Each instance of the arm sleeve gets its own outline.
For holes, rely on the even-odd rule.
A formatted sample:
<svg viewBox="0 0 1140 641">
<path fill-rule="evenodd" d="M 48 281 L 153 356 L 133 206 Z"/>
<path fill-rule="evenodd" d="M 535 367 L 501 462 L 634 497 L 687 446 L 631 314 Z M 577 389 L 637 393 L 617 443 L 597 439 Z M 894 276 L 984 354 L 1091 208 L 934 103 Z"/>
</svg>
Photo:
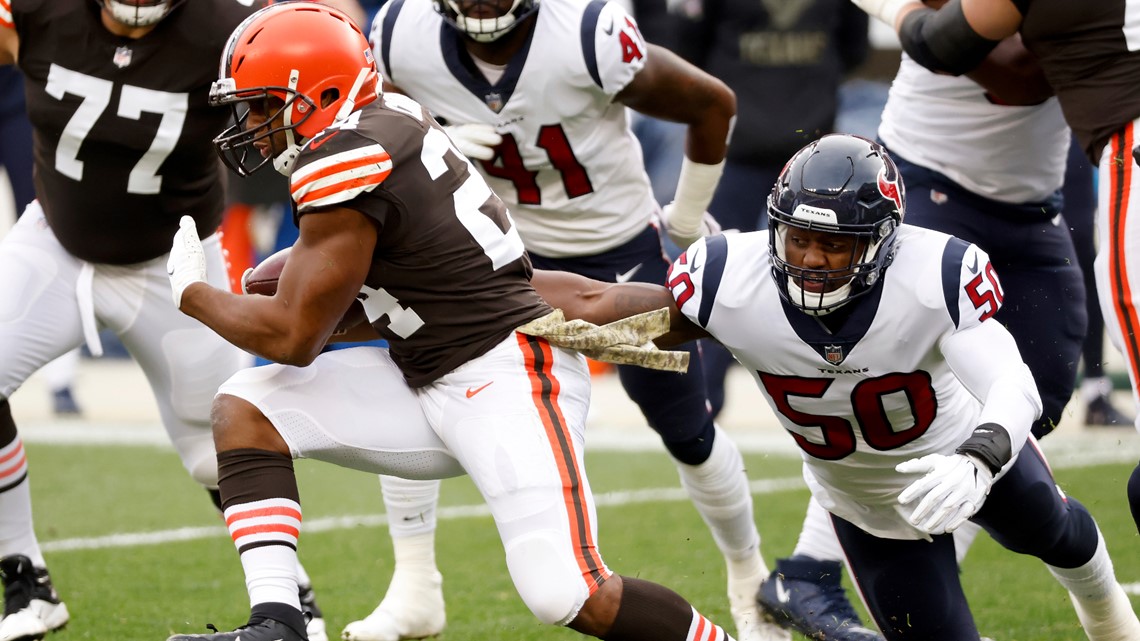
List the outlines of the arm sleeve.
<svg viewBox="0 0 1140 641">
<path fill-rule="evenodd" d="M 931 71 L 960 75 L 973 70 L 984 60 L 1000 41 L 987 39 L 978 34 L 969 24 L 965 17 L 960 0 L 952 0 L 939 10 L 923 9 L 910 12 L 904 19 L 899 29 L 899 36 L 903 49 L 917 62 Z"/>
<path fill-rule="evenodd" d="M 1013 456 L 1002 471 L 1008 470 L 1028 438 L 1033 423 L 1041 414 L 1042 404 L 1032 375 L 1022 359 L 1014 340 L 1007 330 L 998 321 L 988 320 L 966 330 L 952 333 L 943 340 L 940 346 L 947 363 L 969 391 L 984 404 L 977 424 L 997 423 L 1009 432 Z"/>
</svg>

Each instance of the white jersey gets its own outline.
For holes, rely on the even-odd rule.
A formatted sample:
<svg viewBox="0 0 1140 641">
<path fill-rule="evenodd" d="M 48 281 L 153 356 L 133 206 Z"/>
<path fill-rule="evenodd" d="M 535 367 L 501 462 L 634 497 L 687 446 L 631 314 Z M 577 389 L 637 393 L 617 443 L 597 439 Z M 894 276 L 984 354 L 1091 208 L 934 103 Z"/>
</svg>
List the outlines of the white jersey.
<svg viewBox="0 0 1140 641">
<path fill-rule="evenodd" d="M 457 31 L 446 24 L 428 0 L 392 0 L 384 5 L 374 22 L 371 37 L 374 51 L 385 78 L 448 123 L 487 123 L 505 138 L 491 161 L 474 161 L 495 193 L 507 203 L 528 251 L 554 258 L 597 254 L 625 243 L 644 230 L 659 209 L 645 171 L 640 146 L 631 132 L 625 106 L 612 100 L 645 65 L 646 45 L 633 19 L 618 4 L 596 0 L 542 0 L 533 34 L 495 83 L 489 83 L 476 68 Z"/>
<path fill-rule="evenodd" d="M 877 134 L 893 154 L 918 165 L 942 173 L 967 190 L 993 200 L 1018 204 L 1044 201 L 1062 186 L 1071 135 L 1056 97 L 1039 105 L 1022 107 L 994 104 L 983 88 L 968 78 L 934 74 L 903 54 L 900 69 L 891 86 Z"/>
<path fill-rule="evenodd" d="M 880 286 L 852 304 L 857 306 L 837 334 L 828 333 L 816 319 L 783 302 L 770 266 L 768 231 L 707 237 L 693 244 L 673 265 L 667 282 L 682 313 L 722 343 L 750 371 L 781 422 L 802 449 L 805 478 L 815 498 L 831 512 L 876 535 L 891 538 L 924 538 L 905 518 L 913 507 L 897 505 L 897 496 L 915 477 L 897 473 L 894 466 L 905 460 L 933 453 L 950 454 L 970 436 L 982 416 L 982 405 L 951 368 L 942 350 L 946 337 L 978 327 L 999 309 L 1002 293 L 987 255 L 978 247 L 942 233 L 903 225 L 899 233 L 897 255 Z M 1016 452 L 1029 432 L 1029 421 L 1010 430 Z"/>
</svg>

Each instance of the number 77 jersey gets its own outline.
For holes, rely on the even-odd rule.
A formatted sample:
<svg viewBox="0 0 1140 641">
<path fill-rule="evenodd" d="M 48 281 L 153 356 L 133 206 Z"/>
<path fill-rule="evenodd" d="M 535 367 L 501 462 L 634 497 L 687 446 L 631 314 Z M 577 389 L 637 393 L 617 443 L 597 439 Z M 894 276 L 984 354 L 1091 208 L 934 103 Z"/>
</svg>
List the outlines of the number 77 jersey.
<svg viewBox="0 0 1140 641">
<path fill-rule="evenodd" d="M 849 315 L 836 332 L 829 332 L 820 321 L 783 301 L 770 263 L 768 231 L 708 237 L 694 244 L 672 264 L 668 284 L 681 312 L 726 346 L 753 376 L 780 421 L 801 449 L 806 482 L 825 508 L 876 535 L 897 538 L 922 538 L 897 512 L 896 496 L 913 478 L 897 473 L 893 467 L 902 461 L 932 453 L 949 454 L 972 434 L 982 404 L 965 386 L 941 351 L 947 340 L 977 328 L 998 309 L 1003 294 L 986 254 L 975 246 L 939 232 L 904 225 L 900 228 L 895 259 L 875 289 L 836 311 Z M 977 350 L 992 349 L 988 344 L 978 344 Z"/>
<path fill-rule="evenodd" d="M 503 137 L 492 159 L 474 162 L 490 186 L 508 204 L 528 251 L 551 258 L 597 254 L 626 243 L 646 228 L 658 208 L 645 172 L 641 149 L 630 130 L 626 108 L 613 99 L 645 65 L 646 46 L 633 19 L 616 3 L 600 1 L 542 0 L 532 36 L 505 66 L 496 70 L 470 57 L 458 32 L 443 21 L 430 2 L 419 0 L 390 0 L 377 16 L 370 34 L 375 54 L 384 77 L 449 124 L 482 123 L 492 125 Z M 487 81 L 497 71 L 502 73 L 496 81 Z"/>
</svg>

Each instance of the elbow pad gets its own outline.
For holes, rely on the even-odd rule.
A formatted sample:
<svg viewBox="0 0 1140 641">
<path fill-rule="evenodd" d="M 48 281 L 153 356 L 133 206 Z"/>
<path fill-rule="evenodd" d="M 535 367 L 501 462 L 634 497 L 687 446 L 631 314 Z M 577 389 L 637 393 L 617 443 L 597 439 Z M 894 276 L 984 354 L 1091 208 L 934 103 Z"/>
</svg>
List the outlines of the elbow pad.
<svg viewBox="0 0 1140 641">
<path fill-rule="evenodd" d="M 937 11 L 926 9 L 912 11 L 904 18 L 899 30 L 899 37 L 905 51 L 918 63 L 931 71 L 949 73 L 957 76 L 974 70 L 1000 42 L 982 37 L 971 27 L 965 18 L 960 0 L 953 0 Z"/>
</svg>

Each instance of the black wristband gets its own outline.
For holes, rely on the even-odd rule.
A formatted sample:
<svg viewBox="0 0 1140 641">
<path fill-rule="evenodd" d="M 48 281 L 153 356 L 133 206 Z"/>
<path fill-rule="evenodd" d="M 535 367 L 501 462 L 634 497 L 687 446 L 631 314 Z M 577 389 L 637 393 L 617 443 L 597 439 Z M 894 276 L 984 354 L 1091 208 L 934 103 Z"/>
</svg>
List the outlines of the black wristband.
<svg viewBox="0 0 1140 641">
<path fill-rule="evenodd" d="M 1011 439 L 1007 430 L 1002 426 L 996 423 L 986 423 L 976 427 L 971 436 L 956 449 L 957 454 L 969 454 L 981 460 L 995 476 L 1012 459 L 1012 452 Z"/>
</svg>

